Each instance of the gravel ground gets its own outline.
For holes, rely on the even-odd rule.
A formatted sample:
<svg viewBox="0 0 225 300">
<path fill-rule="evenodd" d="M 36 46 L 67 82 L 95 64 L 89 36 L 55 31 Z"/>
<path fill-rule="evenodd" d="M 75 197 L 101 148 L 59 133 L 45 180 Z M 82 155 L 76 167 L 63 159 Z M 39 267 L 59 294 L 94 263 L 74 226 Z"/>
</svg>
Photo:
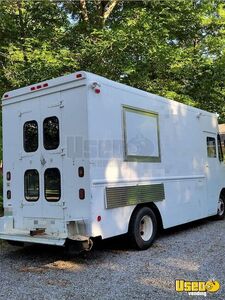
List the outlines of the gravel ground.
<svg viewBox="0 0 225 300">
<path fill-rule="evenodd" d="M 194 280 L 204 280 L 214 279 L 219 280 L 222 289 L 215 294 L 207 294 L 207 299 L 225 299 L 225 221 L 215 221 L 209 219 L 164 231 L 159 237 L 151 248 L 145 251 L 132 251 L 121 238 L 112 239 L 101 243 L 90 252 L 68 259 L 61 248 L 42 246 L 28 246 L 23 248 L 13 247 L 4 243 L 0 243 L 0 299 L 40 299 L 52 299 L 56 300 L 71 299 L 155 299 L 206 299 L 200 295 L 192 297 L 185 294 L 180 294 L 175 291 L 175 279 Z"/>
</svg>

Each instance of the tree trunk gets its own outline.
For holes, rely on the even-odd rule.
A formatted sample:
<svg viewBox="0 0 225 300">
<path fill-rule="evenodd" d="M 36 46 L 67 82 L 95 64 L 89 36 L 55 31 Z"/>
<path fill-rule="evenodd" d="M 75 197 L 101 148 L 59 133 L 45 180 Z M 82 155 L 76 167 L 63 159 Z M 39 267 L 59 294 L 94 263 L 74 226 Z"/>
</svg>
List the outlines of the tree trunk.
<svg viewBox="0 0 225 300">
<path fill-rule="evenodd" d="M 87 7 L 86 2 L 86 0 L 80 0 L 80 4 L 81 14 L 82 18 L 85 23 L 88 23 L 89 20 Z"/>
<path fill-rule="evenodd" d="M 102 25 L 104 26 L 106 21 L 109 17 L 117 4 L 118 4 L 119 0 L 112 0 L 108 1 L 108 2 L 106 6 L 105 6 L 102 18 Z"/>
</svg>

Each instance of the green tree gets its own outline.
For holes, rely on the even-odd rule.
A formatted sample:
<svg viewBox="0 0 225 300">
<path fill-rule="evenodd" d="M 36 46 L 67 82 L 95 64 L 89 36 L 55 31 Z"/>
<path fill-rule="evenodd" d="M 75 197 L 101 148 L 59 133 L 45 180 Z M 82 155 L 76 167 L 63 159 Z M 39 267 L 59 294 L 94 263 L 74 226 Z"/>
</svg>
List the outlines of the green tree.
<svg viewBox="0 0 225 300">
<path fill-rule="evenodd" d="M 66 31 L 70 25 L 68 18 L 64 10 L 56 3 L 48 0 L 36 1 L 26 0 L 28 1 L 18 0 L 4 0 L 0 8 L 0 13 L 5 21 L 0 29 L 0 36 L 1 42 L 0 49 L 2 72 L 1 78 L 9 88 L 15 88 L 51 77 L 58 76 L 70 69 L 76 67 L 76 60 L 66 46 L 63 46 L 61 41 Z"/>
<path fill-rule="evenodd" d="M 142 2 L 139 6 L 136 2 L 131 6 L 125 2 L 118 17 L 118 10 L 116 20 L 111 20 L 102 28 L 95 28 L 79 35 L 79 67 L 128 84 L 140 88 L 189 104 L 221 114 L 221 121 L 225 116 L 223 111 L 224 95 L 224 89 L 223 85 L 224 77 L 224 35 L 225 25 L 223 1 L 186 1 L 182 0 L 174 2 L 164 0 L 160 1 Z M 72 34 L 80 26 L 79 22 L 74 24 Z"/>
</svg>

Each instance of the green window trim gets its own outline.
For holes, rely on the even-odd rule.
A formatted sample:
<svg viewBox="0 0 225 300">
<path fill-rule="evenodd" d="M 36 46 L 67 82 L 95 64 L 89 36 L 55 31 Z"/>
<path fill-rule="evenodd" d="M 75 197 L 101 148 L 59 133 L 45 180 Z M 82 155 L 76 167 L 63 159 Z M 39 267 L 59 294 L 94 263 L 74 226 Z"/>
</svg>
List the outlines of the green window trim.
<svg viewBox="0 0 225 300">
<path fill-rule="evenodd" d="M 123 126 L 124 154 L 124 161 L 135 162 L 151 162 L 155 163 L 161 162 L 161 156 L 160 141 L 159 122 L 159 117 L 158 113 L 157 113 L 150 111 L 129 106 L 123 105 Z M 157 142 L 159 156 L 154 156 L 148 155 L 150 156 L 136 155 L 132 155 L 128 154 L 127 143 L 127 135 L 126 116 L 126 112 L 130 112 L 142 115 L 151 117 L 156 118 L 157 126 Z"/>
</svg>

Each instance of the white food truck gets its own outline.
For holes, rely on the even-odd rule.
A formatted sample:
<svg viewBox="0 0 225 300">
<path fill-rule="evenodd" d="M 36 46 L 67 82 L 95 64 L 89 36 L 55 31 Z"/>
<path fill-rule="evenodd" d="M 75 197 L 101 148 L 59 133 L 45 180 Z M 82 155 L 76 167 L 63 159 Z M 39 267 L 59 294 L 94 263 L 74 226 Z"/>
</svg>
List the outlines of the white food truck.
<svg viewBox="0 0 225 300">
<path fill-rule="evenodd" d="M 46 81 L 3 94 L 2 102 L 3 122 L 3 165 L 4 187 L 4 216 L 0 218 L 0 239 L 16 242 L 26 242 L 64 246 L 68 243 L 89 250 L 95 237 L 104 239 L 128 233 L 133 245 L 139 249 L 147 249 L 152 243 L 159 227 L 166 228 L 214 215 L 219 219 L 224 218 L 225 184 L 225 168 L 218 130 L 217 115 L 121 84 L 90 73 L 81 71 L 73 74 Z"/>
</svg>

